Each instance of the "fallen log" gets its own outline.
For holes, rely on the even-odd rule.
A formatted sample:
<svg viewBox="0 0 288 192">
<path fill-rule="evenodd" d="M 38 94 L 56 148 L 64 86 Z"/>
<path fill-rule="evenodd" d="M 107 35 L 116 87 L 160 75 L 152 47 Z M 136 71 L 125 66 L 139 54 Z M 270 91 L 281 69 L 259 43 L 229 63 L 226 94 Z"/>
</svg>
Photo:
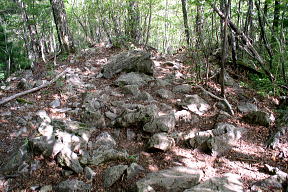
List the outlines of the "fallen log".
<svg viewBox="0 0 288 192">
<path fill-rule="evenodd" d="M 57 75 L 57 76 L 50 81 L 46 83 L 44 83 L 44 84 L 34 88 L 21 92 L 5 98 L 0 101 L 0 105 L 4 104 L 14 99 L 19 97 L 30 93 L 35 92 L 41 89 L 49 86 L 55 82 L 61 77 L 69 70 L 67 69 L 65 70 Z"/>
</svg>

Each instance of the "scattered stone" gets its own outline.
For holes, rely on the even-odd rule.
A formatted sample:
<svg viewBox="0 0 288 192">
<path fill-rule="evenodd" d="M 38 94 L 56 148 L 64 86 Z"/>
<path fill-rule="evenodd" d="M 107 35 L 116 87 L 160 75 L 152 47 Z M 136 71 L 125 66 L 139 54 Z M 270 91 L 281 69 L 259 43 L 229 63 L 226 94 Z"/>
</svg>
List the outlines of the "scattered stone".
<svg viewBox="0 0 288 192">
<path fill-rule="evenodd" d="M 140 94 L 139 86 L 137 85 L 126 85 L 122 87 L 122 89 L 123 93 L 128 94 L 132 94 L 130 95 L 136 96 Z"/>
<path fill-rule="evenodd" d="M 107 111 L 106 113 L 105 111 L 105 116 L 109 119 L 113 121 L 114 120 L 117 118 L 117 114 L 113 113 L 114 112 Z"/>
<path fill-rule="evenodd" d="M 147 85 L 149 81 L 151 81 L 154 79 L 144 74 L 142 74 L 131 72 L 132 73 L 124 74 L 120 75 L 115 81 L 114 84 L 120 87 L 123 87 L 127 85 L 135 85 L 140 86 Z"/>
<path fill-rule="evenodd" d="M 239 139 L 240 139 L 244 130 L 243 128 L 239 128 L 227 123 L 218 123 L 213 130 L 203 131 L 196 133 L 195 134 L 192 138 L 190 137 L 189 143 L 191 147 L 195 149 L 196 148 L 202 151 L 210 154 L 214 156 L 220 155 L 224 153 L 226 151 L 232 148 L 235 142 Z"/>
<path fill-rule="evenodd" d="M 131 164 L 127 169 L 127 179 L 131 179 L 132 178 L 138 174 L 145 171 L 145 170 L 142 166 L 137 164 L 138 163 L 131 163 Z"/>
<path fill-rule="evenodd" d="M 53 190 L 57 192 L 69 192 L 73 191 L 82 192 L 91 191 L 92 186 L 91 184 L 87 184 L 82 181 L 74 179 L 70 179 L 63 181 L 58 184 L 57 185 L 53 187 Z"/>
<path fill-rule="evenodd" d="M 170 99 L 174 98 L 174 94 L 170 91 L 165 89 L 158 89 L 160 90 L 156 91 L 156 93 L 160 98 L 165 99 Z"/>
<path fill-rule="evenodd" d="M 60 107 L 61 103 L 59 99 L 56 99 L 52 101 L 49 105 L 53 108 L 55 108 Z"/>
<path fill-rule="evenodd" d="M 159 87 L 163 87 L 171 85 L 172 84 L 167 81 L 168 80 L 162 79 L 156 79 L 156 81 L 155 86 Z"/>
<path fill-rule="evenodd" d="M 140 92 L 135 98 L 135 99 L 144 101 L 148 101 L 149 102 L 155 100 L 153 98 L 148 92 L 144 91 L 145 92 Z"/>
<path fill-rule="evenodd" d="M 98 165 L 104 162 L 107 162 L 113 160 L 123 160 L 128 159 L 128 154 L 125 150 L 124 152 L 118 151 L 114 149 L 107 149 L 105 150 L 94 150 L 92 153 L 91 159 L 90 157 L 88 160 L 88 164 L 94 165 Z"/>
<path fill-rule="evenodd" d="M 54 136 L 50 137 L 42 136 L 38 137 L 36 137 L 29 140 L 29 147 L 31 151 L 35 154 L 42 154 L 46 157 L 50 157 L 50 156 L 54 157 L 55 156 L 63 149 L 64 145 L 62 142 L 56 140 Z"/>
<path fill-rule="evenodd" d="M 203 183 L 202 183 L 184 191 L 185 192 L 213 192 L 217 191 L 222 192 L 242 192 L 244 191 L 242 182 L 241 181 L 241 177 L 238 175 L 230 173 L 227 173 L 222 176 L 224 177 L 215 177 L 208 180 Z"/>
<path fill-rule="evenodd" d="M 0 169 L 0 173 L 4 175 L 16 174 L 23 169 L 26 165 L 30 158 L 30 153 L 29 155 L 27 145 L 24 144 L 8 158 L 8 162 L 5 162 Z"/>
<path fill-rule="evenodd" d="M 44 122 L 51 123 L 51 119 L 50 118 L 46 112 L 47 111 L 41 110 L 36 113 L 36 114 L 38 118 L 37 120 L 40 122 Z"/>
<path fill-rule="evenodd" d="M 149 53 L 142 51 L 138 51 L 134 50 L 132 51 L 124 52 L 112 57 L 111 61 L 103 67 L 102 71 L 104 78 L 110 78 L 117 74 L 121 72 L 138 72 L 150 75 L 153 75 L 154 71 L 154 64 L 152 60 L 150 59 L 151 55 Z"/>
<path fill-rule="evenodd" d="M 19 83 L 18 82 L 17 88 L 24 90 L 26 90 L 30 89 L 34 87 L 35 83 L 34 81 L 28 80 L 24 78 L 22 78 Z"/>
<path fill-rule="evenodd" d="M 115 147 L 116 146 L 116 142 L 111 135 L 107 132 L 104 132 L 102 133 L 96 137 L 96 141 L 93 144 L 93 148 L 96 149 L 102 146 L 102 150 L 104 145 L 105 147 L 103 148 L 107 149 L 111 149 Z"/>
<path fill-rule="evenodd" d="M 262 111 L 252 111 L 247 114 L 242 118 L 243 120 L 244 121 L 250 124 L 253 124 L 268 127 L 275 119 L 273 115 Z"/>
<path fill-rule="evenodd" d="M 197 115 L 192 115 L 191 112 L 190 112 L 186 110 L 180 110 L 182 111 L 178 111 L 174 114 L 175 116 L 176 122 L 182 122 L 194 124 L 199 122 L 199 119 Z"/>
<path fill-rule="evenodd" d="M 37 87 L 43 85 L 49 81 L 46 80 L 37 80 L 35 83 L 35 87 Z"/>
<path fill-rule="evenodd" d="M 57 162 L 62 166 L 67 167 L 74 171 L 75 173 L 79 173 L 83 172 L 83 169 L 79 162 L 77 154 L 72 151 L 68 147 L 64 147 L 61 151 L 57 156 Z"/>
<path fill-rule="evenodd" d="M 237 85 L 237 84 L 233 78 L 226 72 L 224 72 L 224 84 L 227 86 L 233 86 Z M 218 82 L 220 85 L 222 81 L 222 78 L 220 72 L 219 72 L 217 76 Z"/>
<path fill-rule="evenodd" d="M 177 85 L 177 86 L 173 88 L 173 92 L 175 93 L 179 93 L 186 94 L 190 93 L 190 92 L 192 88 L 190 85 L 186 84 L 181 84 L 183 85 Z"/>
<path fill-rule="evenodd" d="M 179 103 L 179 105 L 183 107 L 185 109 L 195 113 L 198 115 L 202 115 L 210 109 L 210 105 L 203 99 L 197 95 L 196 94 L 194 95 L 186 95 L 182 102 Z"/>
<path fill-rule="evenodd" d="M 126 132 L 127 140 L 131 140 L 130 141 L 134 139 L 136 137 L 136 133 L 130 129 L 127 129 Z"/>
<path fill-rule="evenodd" d="M 182 191 L 198 184 L 203 174 L 201 170 L 198 170 L 187 167 L 179 166 L 163 170 L 156 172 L 150 173 L 144 178 L 140 180 L 136 183 L 137 189 L 137 191 L 154 191 L 152 186 L 155 185 L 165 188 L 168 191 Z"/>
<path fill-rule="evenodd" d="M 52 192 L 53 190 L 53 186 L 51 185 L 45 185 L 44 187 L 43 185 L 39 191 L 40 192 Z"/>
<path fill-rule="evenodd" d="M 265 191 L 277 191 L 281 192 L 283 189 L 282 182 L 279 180 L 277 175 L 273 175 L 263 180 L 258 181 L 251 186 L 251 190 L 252 192 Z"/>
<path fill-rule="evenodd" d="M 52 126 L 49 124 L 45 122 L 42 122 L 39 128 L 38 127 L 38 131 L 42 136 L 46 136 L 47 138 L 51 138 L 53 134 L 53 126 Z"/>
<path fill-rule="evenodd" d="M 176 121 L 174 114 L 169 114 L 167 115 L 163 115 L 159 117 L 154 118 L 152 121 L 150 121 L 143 126 L 143 131 L 151 133 L 165 132 L 169 132 L 173 131 L 175 127 Z"/>
<path fill-rule="evenodd" d="M 256 111 L 258 111 L 258 109 L 256 105 L 251 103 L 245 102 L 240 102 L 238 106 L 237 106 L 239 111 L 243 113 L 251 112 Z"/>
<path fill-rule="evenodd" d="M 95 178 L 96 174 L 90 167 L 85 167 L 84 169 L 84 173 L 86 178 L 88 181 L 92 181 L 93 179 L 94 176 Z"/>
<path fill-rule="evenodd" d="M 109 168 L 104 171 L 104 187 L 108 188 L 109 187 L 110 187 L 123 175 L 125 171 L 128 167 L 127 165 L 116 165 L 118 166 L 114 166 Z"/>
<path fill-rule="evenodd" d="M 175 144 L 175 142 L 173 138 L 167 135 L 167 133 L 159 133 L 155 134 L 149 139 L 148 144 L 148 149 L 151 150 L 155 150 L 166 151 L 172 148 Z"/>
<path fill-rule="evenodd" d="M 122 127 L 138 126 L 142 126 L 146 123 L 147 123 L 156 117 L 158 117 L 158 109 L 156 105 L 152 104 L 153 105 L 143 106 L 138 106 L 140 105 L 135 106 L 131 109 L 129 109 L 127 108 L 125 112 L 119 117 L 116 119 L 115 126 Z"/>
</svg>

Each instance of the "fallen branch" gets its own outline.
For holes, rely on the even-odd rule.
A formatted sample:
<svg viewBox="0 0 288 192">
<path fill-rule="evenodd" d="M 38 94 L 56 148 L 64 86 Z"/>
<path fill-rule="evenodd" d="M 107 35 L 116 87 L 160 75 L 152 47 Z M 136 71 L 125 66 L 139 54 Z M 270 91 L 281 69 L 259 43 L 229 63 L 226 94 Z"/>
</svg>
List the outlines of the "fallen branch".
<svg viewBox="0 0 288 192">
<path fill-rule="evenodd" d="M 67 69 L 65 70 L 57 75 L 57 76 L 50 81 L 39 86 L 25 91 L 23 92 L 18 93 L 9 97 L 7 97 L 3 99 L 0 101 L 0 105 L 4 104 L 16 98 L 33 92 L 37 91 L 41 89 L 49 86 L 55 82 L 69 70 Z"/>
<path fill-rule="evenodd" d="M 199 88 L 200 88 L 200 89 L 212 97 L 223 102 L 224 102 L 224 103 L 228 109 L 229 113 L 232 115 L 234 115 L 234 112 L 231 105 L 230 104 L 225 98 L 221 98 L 206 90 L 202 87 L 198 85 L 195 86 Z"/>
</svg>

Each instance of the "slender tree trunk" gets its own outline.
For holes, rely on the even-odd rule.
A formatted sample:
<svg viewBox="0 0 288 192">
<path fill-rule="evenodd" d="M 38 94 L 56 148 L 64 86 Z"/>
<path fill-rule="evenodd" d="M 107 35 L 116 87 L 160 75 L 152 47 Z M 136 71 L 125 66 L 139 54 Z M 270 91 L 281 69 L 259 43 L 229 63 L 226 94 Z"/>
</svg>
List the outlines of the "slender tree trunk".
<svg viewBox="0 0 288 192">
<path fill-rule="evenodd" d="M 66 13 L 63 1 L 61 0 L 50 0 L 51 5 L 53 13 L 54 19 L 54 21 L 56 25 L 57 32 L 60 45 L 63 52 L 72 53 L 76 52 L 75 51 L 75 49 L 72 35 L 69 30 L 68 26 Z"/>
<path fill-rule="evenodd" d="M 140 14 L 138 5 L 138 1 L 130 0 L 129 0 L 128 13 L 128 32 L 127 32 L 130 38 L 137 43 L 139 42 L 140 30 L 139 31 L 140 23 Z"/>
<path fill-rule="evenodd" d="M 257 10 L 258 14 L 258 18 L 260 29 L 260 34 L 262 35 L 260 35 L 265 47 L 267 52 L 269 56 L 269 64 L 270 70 L 271 70 L 273 66 L 272 67 L 273 59 L 273 54 L 267 39 L 267 36 L 266 35 L 264 23 L 262 19 L 264 17 L 261 17 L 260 6 L 260 0 L 257 1 L 259 2 L 255 1 L 255 3 Z"/>
<path fill-rule="evenodd" d="M 146 38 L 145 42 L 145 46 L 147 46 L 149 40 L 150 32 L 152 17 L 152 0 L 150 0 L 149 3 L 149 17 L 147 29 Z"/>
<path fill-rule="evenodd" d="M 272 29 L 275 36 L 278 32 L 279 30 L 279 26 L 280 10 L 280 2 L 279 0 L 275 0 L 274 3 L 274 16 Z"/>
<path fill-rule="evenodd" d="M 227 44 L 228 40 L 227 35 L 227 29 L 229 13 L 230 8 L 231 0 L 228 0 L 228 2 L 225 6 L 225 14 L 223 30 L 223 37 L 222 52 L 221 69 L 221 80 L 222 78 L 221 85 L 221 95 L 224 99 L 225 97 L 225 87 L 224 82 L 225 82 L 224 78 L 226 57 L 227 57 Z"/>
<path fill-rule="evenodd" d="M 245 23 L 244 30 L 245 35 L 251 36 L 251 35 L 250 31 L 251 33 L 252 20 L 252 16 L 253 4 L 253 0 L 249 0 L 248 3 L 248 8 L 246 16 L 246 19 Z"/>
<path fill-rule="evenodd" d="M 184 20 L 184 29 L 186 36 L 186 40 L 188 48 L 190 45 L 190 36 L 189 31 L 188 20 L 187 13 L 186 4 L 186 0 L 181 0 L 182 4 L 183 22 Z"/>
<path fill-rule="evenodd" d="M 197 9 L 196 19 L 196 23 L 195 28 L 197 38 L 196 43 L 197 50 L 198 49 L 200 48 L 203 41 L 203 2 L 204 1 L 200 0 L 197 5 L 196 9 Z"/>
</svg>

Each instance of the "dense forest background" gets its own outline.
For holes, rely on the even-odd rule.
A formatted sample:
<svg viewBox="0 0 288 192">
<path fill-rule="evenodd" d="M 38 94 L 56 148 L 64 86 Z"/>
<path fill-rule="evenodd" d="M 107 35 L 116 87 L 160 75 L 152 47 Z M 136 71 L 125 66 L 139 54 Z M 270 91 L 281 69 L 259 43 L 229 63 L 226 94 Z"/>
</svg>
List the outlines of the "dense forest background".
<svg viewBox="0 0 288 192">
<path fill-rule="evenodd" d="M 247 68 L 255 74 L 251 79 L 267 93 L 280 94 L 287 90 L 288 46 L 288 2 L 284 0 L 226 0 L 215 1 L 193 0 L 124 0 L 22 0 L 5 0 L 0 2 L 0 78 L 4 79 L 14 72 L 21 69 L 32 68 L 39 62 L 48 63 L 56 56 L 74 53 L 84 48 L 91 47 L 104 42 L 106 46 L 125 48 L 133 48 L 133 46 L 140 46 L 151 49 L 156 49 L 160 52 L 167 54 L 175 53 L 179 48 L 185 49 L 192 59 L 191 63 L 195 65 L 198 80 L 208 75 L 210 54 L 218 55 L 222 64 L 223 72 L 227 63 L 231 63 L 234 67 Z"/>
</svg>

